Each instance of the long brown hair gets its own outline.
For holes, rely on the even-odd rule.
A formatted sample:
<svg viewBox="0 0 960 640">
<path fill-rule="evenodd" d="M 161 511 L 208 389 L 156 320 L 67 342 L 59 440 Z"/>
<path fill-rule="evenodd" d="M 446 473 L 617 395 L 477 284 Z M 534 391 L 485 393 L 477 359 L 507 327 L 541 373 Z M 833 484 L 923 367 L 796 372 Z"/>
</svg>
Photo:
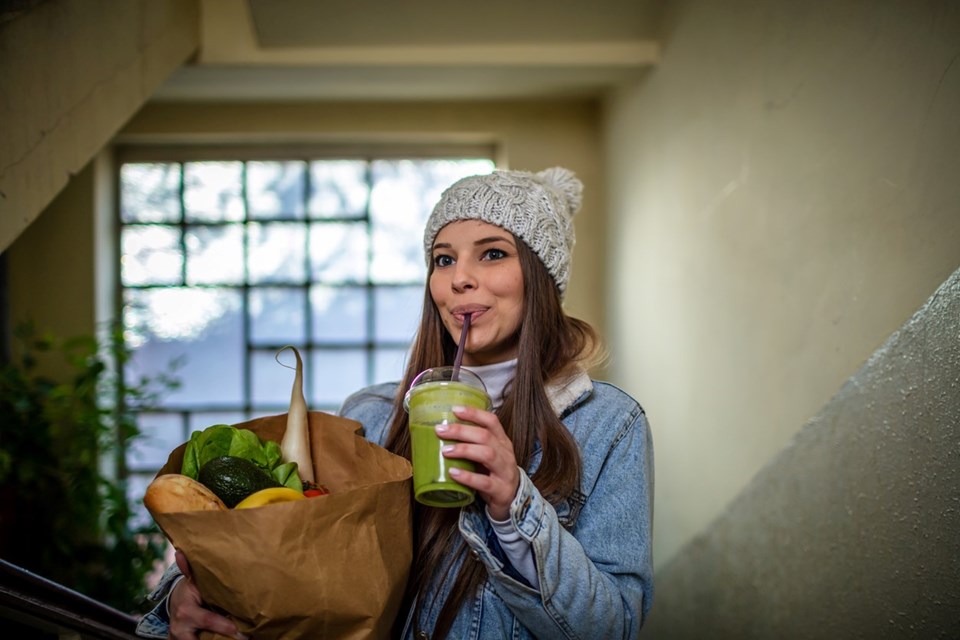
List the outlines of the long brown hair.
<svg viewBox="0 0 960 640">
<path fill-rule="evenodd" d="M 518 335 L 518 360 L 514 379 L 504 396 L 504 404 L 496 413 L 514 447 L 516 459 L 522 468 L 528 468 L 536 443 L 540 443 L 543 457 L 531 479 L 544 498 L 555 504 L 570 496 L 579 486 L 581 470 L 580 453 L 576 442 L 553 410 L 546 391 L 547 382 L 573 373 L 578 366 L 590 367 L 600 356 L 600 343 L 596 332 L 587 322 L 565 315 L 557 286 L 538 257 L 521 241 L 515 238 L 524 284 L 523 316 Z M 486 577 L 486 571 L 481 562 L 464 562 L 455 576 L 436 574 L 453 556 L 466 553 L 465 543 L 458 532 L 459 509 L 431 508 L 416 504 L 414 516 L 414 562 L 406 599 L 408 604 L 417 596 L 417 616 L 422 607 L 442 606 L 433 636 L 442 639 L 448 631 L 462 603 L 476 591 Z M 429 270 L 420 323 L 404 378 L 394 401 L 393 414 L 386 448 L 409 459 L 411 455 L 408 417 L 403 407 L 403 395 L 416 375 L 427 368 L 452 364 L 457 346 L 445 328 L 430 294 L 429 279 L 433 272 L 432 262 Z M 449 596 L 444 603 L 422 602 L 432 581 L 438 580 L 437 589 L 450 578 L 453 582 Z"/>
</svg>

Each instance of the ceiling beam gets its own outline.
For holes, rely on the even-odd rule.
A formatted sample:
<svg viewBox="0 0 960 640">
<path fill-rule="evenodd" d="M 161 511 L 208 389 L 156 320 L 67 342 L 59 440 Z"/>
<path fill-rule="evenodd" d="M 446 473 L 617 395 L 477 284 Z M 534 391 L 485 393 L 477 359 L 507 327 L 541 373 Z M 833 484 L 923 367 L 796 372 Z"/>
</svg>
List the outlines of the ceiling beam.
<svg viewBox="0 0 960 640">
<path fill-rule="evenodd" d="M 386 45 L 370 44 L 325 46 L 265 47 L 260 44 L 249 8 L 245 0 L 205 0 L 201 3 L 202 19 L 202 46 L 196 61 L 196 65 L 281 66 L 287 67 L 308 66 L 375 66 L 380 67 L 497 66 L 644 67 L 658 63 L 660 52 L 659 43 L 653 39 L 637 38 L 590 42 L 572 41 L 560 42 L 538 41 L 507 43 L 503 42 L 472 42 L 452 44 L 417 44 L 415 35 L 409 43 Z"/>
</svg>

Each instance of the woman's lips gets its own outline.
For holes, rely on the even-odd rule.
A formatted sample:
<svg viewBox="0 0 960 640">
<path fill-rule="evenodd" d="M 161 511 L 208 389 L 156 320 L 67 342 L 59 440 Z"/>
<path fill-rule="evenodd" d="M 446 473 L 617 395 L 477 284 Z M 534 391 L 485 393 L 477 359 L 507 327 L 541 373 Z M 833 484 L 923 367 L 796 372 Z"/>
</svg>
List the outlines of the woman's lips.
<svg viewBox="0 0 960 640">
<path fill-rule="evenodd" d="M 487 307 L 476 305 L 464 306 L 456 307 L 451 310 L 451 314 L 462 324 L 464 320 L 464 315 L 471 314 L 471 322 L 473 322 L 481 315 L 487 311 Z"/>
</svg>

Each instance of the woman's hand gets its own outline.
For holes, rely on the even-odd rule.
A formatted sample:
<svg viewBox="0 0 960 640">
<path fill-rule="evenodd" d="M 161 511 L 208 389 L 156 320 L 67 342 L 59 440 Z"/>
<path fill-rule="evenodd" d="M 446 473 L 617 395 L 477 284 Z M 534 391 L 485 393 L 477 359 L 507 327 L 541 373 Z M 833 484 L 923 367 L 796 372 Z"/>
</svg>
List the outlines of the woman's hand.
<svg viewBox="0 0 960 640">
<path fill-rule="evenodd" d="M 454 413 L 458 419 L 473 424 L 459 424 L 437 425 L 436 432 L 444 440 L 458 441 L 443 448 L 444 457 L 472 460 L 479 465 L 476 473 L 452 468 L 450 472 L 460 484 L 474 488 L 486 504 L 490 517 L 499 521 L 508 519 L 510 505 L 516 495 L 519 485 L 519 473 L 512 443 L 505 433 L 498 417 L 494 413 L 470 407 L 454 407 Z"/>
<path fill-rule="evenodd" d="M 177 564 L 185 577 L 177 582 L 170 594 L 168 605 L 170 617 L 169 638 L 173 640 L 198 640 L 198 631 L 207 630 L 240 640 L 247 640 L 247 636 L 241 634 L 232 621 L 203 607 L 203 602 L 198 589 L 194 583 L 191 570 L 184 554 L 178 550 L 175 555 Z"/>
</svg>

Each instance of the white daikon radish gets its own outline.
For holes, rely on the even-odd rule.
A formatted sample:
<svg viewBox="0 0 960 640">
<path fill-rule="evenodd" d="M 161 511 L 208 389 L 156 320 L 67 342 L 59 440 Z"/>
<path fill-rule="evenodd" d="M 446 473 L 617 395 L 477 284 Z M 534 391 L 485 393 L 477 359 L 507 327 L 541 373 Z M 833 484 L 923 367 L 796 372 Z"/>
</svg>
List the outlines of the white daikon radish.
<svg viewBox="0 0 960 640">
<path fill-rule="evenodd" d="M 313 484 L 315 480 L 308 427 L 307 407 L 303 392 L 302 367 L 302 359 L 297 349 L 291 346 L 283 349 L 291 348 L 296 358 L 296 370 L 292 391 L 285 434 L 281 443 L 281 448 L 284 462 L 297 462 L 300 478 L 303 482 Z"/>
</svg>

